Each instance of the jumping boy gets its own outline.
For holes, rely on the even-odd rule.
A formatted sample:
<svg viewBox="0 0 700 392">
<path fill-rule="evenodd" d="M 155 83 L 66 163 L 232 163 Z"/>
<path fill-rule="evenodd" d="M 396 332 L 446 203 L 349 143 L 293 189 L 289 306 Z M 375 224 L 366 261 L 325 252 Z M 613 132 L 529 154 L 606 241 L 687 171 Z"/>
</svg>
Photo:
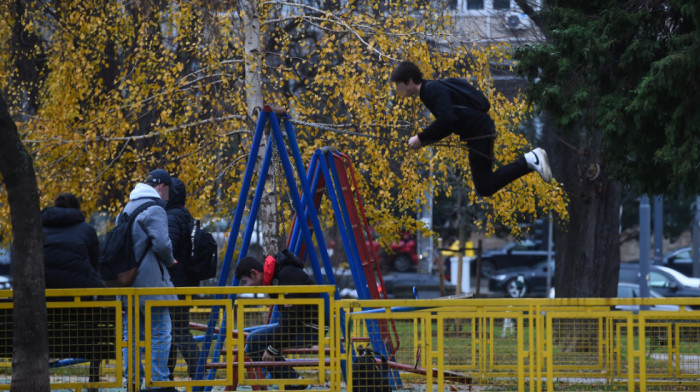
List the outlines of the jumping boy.
<svg viewBox="0 0 700 392">
<path fill-rule="evenodd" d="M 436 80 L 424 80 L 421 70 L 411 61 L 402 61 L 391 74 L 390 81 L 394 83 L 398 96 L 418 96 L 436 119 L 421 132 L 408 138 L 409 149 L 416 149 L 439 141 L 453 133 L 459 135 L 461 140 L 467 143 L 473 180 L 477 193 L 484 197 L 490 196 L 513 181 L 535 170 L 547 182 L 553 181 L 546 152 L 541 148 L 536 148 L 514 161 L 493 171 L 495 130 L 495 123 L 485 110 L 475 108 L 473 99 L 476 94 L 483 102 L 486 110 L 488 110 L 488 100 L 464 79 L 453 78 Z"/>
</svg>

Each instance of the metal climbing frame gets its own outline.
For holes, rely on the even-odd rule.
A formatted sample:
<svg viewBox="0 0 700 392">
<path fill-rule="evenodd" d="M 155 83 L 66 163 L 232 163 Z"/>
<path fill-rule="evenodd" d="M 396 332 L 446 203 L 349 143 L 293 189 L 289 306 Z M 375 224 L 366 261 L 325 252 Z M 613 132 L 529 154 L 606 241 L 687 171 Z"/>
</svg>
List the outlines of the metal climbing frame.
<svg viewBox="0 0 700 392">
<path fill-rule="evenodd" d="M 365 214 L 364 205 L 357 183 L 352 163 L 349 157 L 329 147 L 325 147 L 315 152 L 309 165 L 308 176 L 316 209 L 318 209 L 325 188 L 333 208 L 336 221 L 352 273 L 359 299 L 378 299 L 387 298 L 380 267 L 372 241 L 371 230 Z M 367 319 L 365 324 L 367 329 L 369 340 L 374 352 L 392 360 L 400 345 L 394 320 L 376 319 Z M 299 236 L 300 221 L 297 216 L 294 221 L 288 247 L 303 258 L 306 250 Z M 395 389 L 403 386 L 398 372 L 392 371 L 389 375 L 389 381 Z M 383 289 L 378 291 L 378 285 Z"/>
<path fill-rule="evenodd" d="M 259 117 L 253 139 L 236 209 L 220 274 L 218 286 L 226 286 L 240 230 L 248 200 L 255 167 L 265 125 L 269 123 L 271 128 L 270 141 L 267 145 L 250 209 L 237 262 L 247 254 L 268 173 L 275 147 L 282 166 L 296 215 L 287 246 L 304 261 L 308 255 L 316 283 L 335 285 L 335 278 L 318 217 L 317 210 L 324 183 L 328 190 L 341 231 L 360 299 L 380 298 L 375 273 L 382 287 L 383 283 L 376 256 L 372 247 L 371 238 L 361 198 L 357 192 L 353 192 L 350 179 L 357 190 L 352 166 L 348 157 L 330 149 L 319 150 L 314 154 L 307 175 L 305 173 L 295 134 L 288 116 L 282 114 L 287 139 L 285 143 L 277 116 L 270 106 L 265 106 Z M 216 326 L 220 319 L 218 308 L 213 308 L 205 332 L 199 356 L 195 379 L 213 379 L 216 369 L 210 369 L 205 375 L 205 367 L 210 351 L 213 363 L 219 358 L 226 336 L 225 318 L 221 319 L 221 327 Z M 367 322 L 368 335 L 375 352 L 391 358 L 398 347 L 395 326 L 392 334 L 385 320 Z M 391 376 L 392 385 L 400 388 L 401 382 L 398 373 L 394 371 Z M 290 148 L 300 185 L 296 183 L 293 167 L 286 146 Z M 326 293 L 325 298 L 326 315 L 331 314 Z M 230 285 L 237 286 L 239 281 L 234 277 Z M 346 375 L 346 364 L 342 362 L 342 371 Z M 336 287 L 334 298 L 340 298 Z M 230 299 L 235 302 L 235 296 L 231 294 Z M 316 247 L 312 238 L 315 233 Z"/>
<path fill-rule="evenodd" d="M 250 210 L 240 251 L 238 261 L 247 254 L 254 225 L 260 205 L 266 180 L 273 154 L 273 146 L 277 146 L 277 152 L 281 161 L 294 208 L 304 221 L 311 220 L 317 239 L 319 252 L 326 267 L 330 266 L 330 262 L 315 208 L 311 200 L 306 199 L 304 209 L 295 179 L 291 161 L 287 152 L 279 121 L 272 108 L 266 104 L 259 117 L 253 139 L 236 209 L 220 274 L 218 286 L 226 286 L 241 224 L 243 220 L 258 154 L 261 143 L 265 125 L 269 123 L 271 127 L 270 137 L 272 140 L 267 145 Z M 208 321 L 199 356 L 195 379 L 213 378 L 217 370 L 211 369 L 205 375 L 205 367 L 210 351 L 213 363 L 219 357 L 226 338 L 225 333 L 227 329 L 223 320 L 219 329 L 222 333 L 215 333 L 219 319 L 219 308 L 214 308 Z M 301 155 L 298 148 L 295 134 L 289 121 L 284 121 L 288 145 L 292 154 L 302 190 L 309 190 L 309 185 L 304 170 Z M 323 282 L 323 276 L 316 252 L 309 252 L 311 264 L 316 282 Z M 315 248 L 309 226 L 301 225 L 301 236 L 307 247 Z M 329 284 L 336 284 L 331 270 L 326 272 L 329 278 Z M 237 286 L 239 281 L 234 278 L 230 285 Z M 288 115 L 282 115 L 282 120 L 288 120 Z M 230 299 L 235 302 L 235 296 L 231 295 Z"/>
</svg>

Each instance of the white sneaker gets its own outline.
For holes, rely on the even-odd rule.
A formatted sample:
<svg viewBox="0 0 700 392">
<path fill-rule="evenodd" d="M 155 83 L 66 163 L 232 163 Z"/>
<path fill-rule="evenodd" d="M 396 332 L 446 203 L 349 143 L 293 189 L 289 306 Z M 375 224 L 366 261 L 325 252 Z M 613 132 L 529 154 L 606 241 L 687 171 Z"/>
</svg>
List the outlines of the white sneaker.
<svg viewBox="0 0 700 392">
<path fill-rule="evenodd" d="M 545 182 L 549 183 L 553 180 L 546 151 L 541 148 L 535 148 L 535 149 L 525 154 L 524 156 L 527 162 L 529 168 L 537 172 L 542 178 Z"/>
</svg>

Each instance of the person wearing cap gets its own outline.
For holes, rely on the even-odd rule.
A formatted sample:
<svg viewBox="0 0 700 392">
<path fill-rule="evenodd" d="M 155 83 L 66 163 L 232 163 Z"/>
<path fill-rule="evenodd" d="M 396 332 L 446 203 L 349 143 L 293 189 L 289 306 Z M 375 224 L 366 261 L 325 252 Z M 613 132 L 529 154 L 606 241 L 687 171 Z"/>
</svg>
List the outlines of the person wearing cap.
<svg viewBox="0 0 700 392">
<path fill-rule="evenodd" d="M 149 173 L 144 183 L 138 183 L 130 193 L 130 200 L 122 211 L 129 214 L 144 203 L 155 201 L 155 205 L 149 207 L 136 216 L 132 229 L 134 251 L 137 258 L 145 254 L 132 287 L 173 287 L 168 269 L 175 263 L 168 231 L 168 220 L 165 208 L 172 182 L 170 175 L 165 170 L 155 169 Z M 152 381 L 169 381 L 168 359 L 171 345 L 171 321 L 168 307 L 151 307 L 151 317 Z M 145 300 L 177 300 L 177 295 L 155 295 L 141 296 L 139 305 L 140 317 L 139 333 L 141 340 L 145 339 Z M 127 340 L 127 332 L 136 328 L 128 328 L 128 320 L 124 317 L 124 339 Z M 142 389 L 142 391 L 176 391 L 172 388 Z M 140 375 L 142 383 L 144 377 L 143 364 L 139 363 L 141 370 Z M 124 352 L 126 374 L 127 351 L 125 347 Z M 144 358 L 144 350 L 141 348 L 141 358 Z"/>
</svg>

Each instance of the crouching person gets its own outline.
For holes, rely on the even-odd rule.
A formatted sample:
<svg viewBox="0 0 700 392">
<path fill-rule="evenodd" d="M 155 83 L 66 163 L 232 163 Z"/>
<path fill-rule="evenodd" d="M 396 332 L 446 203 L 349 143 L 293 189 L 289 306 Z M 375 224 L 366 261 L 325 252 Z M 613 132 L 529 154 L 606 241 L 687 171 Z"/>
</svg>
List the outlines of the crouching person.
<svg viewBox="0 0 700 392">
<path fill-rule="evenodd" d="M 308 348 L 318 343 L 318 309 L 316 305 L 279 305 L 279 322 L 263 326 L 248 335 L 245 350 L 248 356 L 254 361 L 284 361 L 280 351 L 290 348 Z M 241 286 L 297 285 L 302 286 L 315 284 L 304 270 L 302 262 L 286 248 L 276 256 L 268 256 L 264 263 L 254 257 L 245 257 L 237 265 L 235 275 Z M 289 366 L 271 366 L 266 369 L 273 379 L 296 379 L 300 378 L 294 369 Z M 285 298 L 301 298 L 318 297 L 318 294 L 285 294 Z M 285 389 L 292 390 L 306 389 L 305 385 L 290 385 Z"/>
</svg>

